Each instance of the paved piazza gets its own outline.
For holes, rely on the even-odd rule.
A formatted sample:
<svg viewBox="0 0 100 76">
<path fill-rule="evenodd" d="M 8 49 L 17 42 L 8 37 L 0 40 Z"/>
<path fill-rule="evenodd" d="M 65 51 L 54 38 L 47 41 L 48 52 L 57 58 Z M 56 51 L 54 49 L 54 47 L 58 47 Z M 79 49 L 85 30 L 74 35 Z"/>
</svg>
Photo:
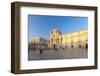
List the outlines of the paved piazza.
<svg viewBox="0 0 100 76">
<path fill-rule="evenodd" d="M 46 60 L 59 59 L 73 59 L 86 58 L 88 57 L 88 51 L 86 49 L 82 49 L 78 48 L 79 49 L 73 48 L 68 49 L 70 48 L 68 48 L 63 50 L 57 50 L 59 51 L 55 50 L 45 50 L 41 52 L 43 53 L 40 53 L 40 50 L 34 50 L 36 51 L 32 50 L 29 50 L 28 53 L 28 58 L 29 62 L 31 60 Z"/>
</svg>

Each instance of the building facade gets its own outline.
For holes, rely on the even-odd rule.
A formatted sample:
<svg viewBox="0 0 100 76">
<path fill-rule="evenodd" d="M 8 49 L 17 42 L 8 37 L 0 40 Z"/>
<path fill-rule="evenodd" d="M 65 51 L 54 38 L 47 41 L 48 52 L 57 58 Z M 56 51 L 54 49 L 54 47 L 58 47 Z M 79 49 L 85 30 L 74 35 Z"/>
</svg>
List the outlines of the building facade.
<svg viewBox="0 0 100 76">
<path fill-rule="evenodd" d="M 44 38 L 38 37 L 34 37 L 36 38 L 32 38 L 31 42 L 34 43 L 45 44 L 47 44 L 47 40 Z"/>
<path fill-rule="evenodd" d="M 49 44 L 51 48 L 56 48 L 54 47 L 60 48 L 60 47 L 62 43 L 62 35 L 60 31 L 56 29 L 53 29 L 50 33 L 50 44 Z"/>
<path fill-rule="evenodd" d="M 88 31 L 87 30 L 83 30 L 76 32 L 72 32 L 67 34 L 65 33 L 66 34 L 61 34 L 61 32 L 59 30 L 55 29 L 51 31 L 50 36 L 50 44 L 49 45 L 53 47 L 64 48 L 85 48 L 88 44 Z"/>
<path fill-rule="evenodd" d="M 38 50 L 39 49 L 44 49 L 48 48 L 48 43 L 46 39 L 39 37 L 35 37 L 37 38 L 33 38 L 31 41 L 31 48 L 34 49 Z"/>
<path fill-rule="evenodd" d="M 50 38 L 46 39 L 39 37 L 33 38 L 31 41 L 32 45 L 31 43 L 31 48 L 37 49 L 41 49 L 54 48 L 59 48 L 57 49 L 62 48 L 86 48 L 88 45 L 88 30 L 83 30 L 75 32 L 68 33 L 62 34 L 60 30 L 56 29 L 53 29 L 50 33 Z"/>
</svg>

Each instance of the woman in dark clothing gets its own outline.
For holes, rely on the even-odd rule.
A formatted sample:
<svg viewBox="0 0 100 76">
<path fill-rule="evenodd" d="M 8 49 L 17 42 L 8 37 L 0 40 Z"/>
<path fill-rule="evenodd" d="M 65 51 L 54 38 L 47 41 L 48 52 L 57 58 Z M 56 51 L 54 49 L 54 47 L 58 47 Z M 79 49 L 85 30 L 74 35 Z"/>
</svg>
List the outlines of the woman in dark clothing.
<svg viewBox="0 0 100 76">
<path fill-rule="evenodd" d="M 40 56 L 42 54 L 43 50 L 41 48 L 40 51 Z"/>
</svg>

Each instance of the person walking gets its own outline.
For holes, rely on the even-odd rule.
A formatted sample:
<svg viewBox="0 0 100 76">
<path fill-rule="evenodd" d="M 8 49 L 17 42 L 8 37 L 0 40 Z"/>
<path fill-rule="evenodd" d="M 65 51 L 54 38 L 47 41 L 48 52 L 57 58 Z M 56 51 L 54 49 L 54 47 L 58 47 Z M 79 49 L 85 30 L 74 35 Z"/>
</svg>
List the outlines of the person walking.
<svg viewBox="0 0 100 76">
<path fill-rule="evenodd" d="M 41 48 L 40 51 L 40 56 L 42 54 L 43 50 Z"/>
</svg>

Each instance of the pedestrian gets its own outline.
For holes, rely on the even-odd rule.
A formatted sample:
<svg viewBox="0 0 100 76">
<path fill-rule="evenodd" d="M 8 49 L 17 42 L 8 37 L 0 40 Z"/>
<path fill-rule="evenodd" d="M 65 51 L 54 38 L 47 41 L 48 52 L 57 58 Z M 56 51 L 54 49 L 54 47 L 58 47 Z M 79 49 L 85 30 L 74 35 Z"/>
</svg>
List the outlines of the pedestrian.
<svg viewBox="0 0 100 76">
<path fill-rule="evenodd" d="M 42 54 L 43 50 L 41 48 L 40 51 L 40 56 Z"/>
</svg>

